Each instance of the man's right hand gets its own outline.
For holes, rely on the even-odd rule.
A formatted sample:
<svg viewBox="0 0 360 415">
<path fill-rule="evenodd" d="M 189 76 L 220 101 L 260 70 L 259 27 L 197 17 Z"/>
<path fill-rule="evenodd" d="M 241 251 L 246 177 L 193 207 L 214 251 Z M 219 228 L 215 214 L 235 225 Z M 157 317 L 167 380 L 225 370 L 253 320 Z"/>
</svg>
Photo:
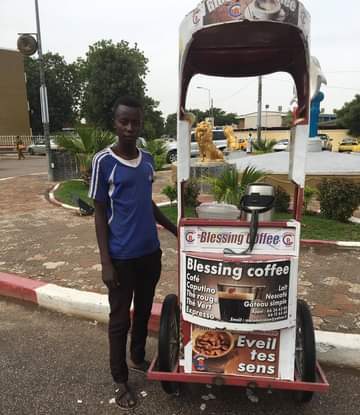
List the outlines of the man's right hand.
<svg viewBox="0 0 360 415">
<path fill-rule="evenodd" d="M 107 263 L 102 263 L 102 279 L 104 283 L 107 287 L 109 289 L 113 289 L 117 287 L 118 285 L 116 275 L 116 271 L 112 263 L 110 262 L 105 262 Z"/>
</svg>

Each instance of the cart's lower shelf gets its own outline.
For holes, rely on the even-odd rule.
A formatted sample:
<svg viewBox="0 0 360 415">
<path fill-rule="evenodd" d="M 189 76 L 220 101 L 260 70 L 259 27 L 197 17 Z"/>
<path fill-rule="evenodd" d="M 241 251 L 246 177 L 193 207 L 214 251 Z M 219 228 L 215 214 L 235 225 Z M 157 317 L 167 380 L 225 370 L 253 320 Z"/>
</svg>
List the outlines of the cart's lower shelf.
<svg viewBox="0 0 360 415">
<path fill-rule="evenodd" d="M 325 375 L 319 364 L 316 365 L 316 382 L 304 382 L 296 378 L 294 381 L 289 381 L 253 376 L 241 376 L 221 375 L 214 373 L 184 373 L 183 367 L 178 366 L 171 372 L 161 372 L 157 370 L 157 356 L 152 362 L 147 375 L 147 379 L 155 381 L 160 381 L 180 383 L 197 383 L 223 385 L 245 387 L 251 387 L 267 389 L 274 389 L 300 391 L 321 392 L 325 392 L 329 389 L 329 385 Z"/>
</svg>

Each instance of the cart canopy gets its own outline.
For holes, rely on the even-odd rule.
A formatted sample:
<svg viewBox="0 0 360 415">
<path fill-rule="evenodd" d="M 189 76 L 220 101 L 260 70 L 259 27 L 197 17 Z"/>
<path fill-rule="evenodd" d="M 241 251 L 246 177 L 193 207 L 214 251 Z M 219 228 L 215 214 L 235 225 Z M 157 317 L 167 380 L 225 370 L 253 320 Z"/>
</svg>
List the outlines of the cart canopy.
<svg viewBox="0 0 360 415">
<path fill-rule="evenodd" d="M 187 88 L 192 77 L 197 74 L 225 77 L 243 77 L 263 75 L 280 71 L 288 72 L 293 78 L 296 86 L 299 106 L 298 114 L 299 118 L 307 119 L 309 103 L 309 47 L 308 43 L 310 22 L 310 16 L 301 3 L 296 0 L 248 0 L 232 1 L 208 0 L 201 2 L 195 10 L 185 17 L 180 30 L 180 108 L 185 108 Z"/>
</svg>

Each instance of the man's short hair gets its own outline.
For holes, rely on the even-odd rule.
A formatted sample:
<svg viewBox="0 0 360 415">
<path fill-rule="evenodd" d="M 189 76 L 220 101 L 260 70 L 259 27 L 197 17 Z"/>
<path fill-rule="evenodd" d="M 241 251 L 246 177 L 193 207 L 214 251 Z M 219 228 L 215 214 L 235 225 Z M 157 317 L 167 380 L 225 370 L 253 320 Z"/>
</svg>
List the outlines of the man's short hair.
<svg viewBox="0 0 360 415">
<path fill-rule="evenodd" d="M 137 98 L 132 96 L 120 96 L 115 102 L 113 108 L 113 116 L 115 119 L 116 112 L 119 106 L 121 106 L 121 105 L 133 108 L 137 108 L 138 109 L 143 113 L 143 105 L 141 101 Z"/>
</svg>

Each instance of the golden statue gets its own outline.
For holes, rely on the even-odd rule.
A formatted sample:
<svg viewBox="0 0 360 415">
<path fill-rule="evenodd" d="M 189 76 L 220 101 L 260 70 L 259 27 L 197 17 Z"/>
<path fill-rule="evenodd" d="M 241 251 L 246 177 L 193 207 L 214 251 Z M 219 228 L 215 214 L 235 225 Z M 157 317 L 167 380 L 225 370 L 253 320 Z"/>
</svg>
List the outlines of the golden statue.
<svg viewBox="0 0 360 415">
<path fill-rule="evenodd" d="M 237 151 L 239 148 L 239 146 L 236 138 L 234 134 L 233 128 L 230 126 L 226 126 L 224 129 L 224 134 L 226 138 L 227 142 L 227 148 L 232 151 Z"/>
<path fill-rule="evenodd" d="M 211 161 L 215 161 L 224 160 L 224 156 L 222 152 L 217 148 L 213 142 L 213 138 L 212 125 L 204 120 L 196 126 L 195 132 L 195 136 L 199 147 L 200 153 L 200 157 L 202 162 Z"/>
<path fill-rule="evenodd" d="M 246 150 L 246 148 L 247 140 L 241 139 L 240 142 L 239 142 L 234 133 L 234 129 L 230 126 L 226 126 L 224 129 L 224 134 L 226 138 L 227 142 L 227 149 L 231 151 Z"/>
</svg>

